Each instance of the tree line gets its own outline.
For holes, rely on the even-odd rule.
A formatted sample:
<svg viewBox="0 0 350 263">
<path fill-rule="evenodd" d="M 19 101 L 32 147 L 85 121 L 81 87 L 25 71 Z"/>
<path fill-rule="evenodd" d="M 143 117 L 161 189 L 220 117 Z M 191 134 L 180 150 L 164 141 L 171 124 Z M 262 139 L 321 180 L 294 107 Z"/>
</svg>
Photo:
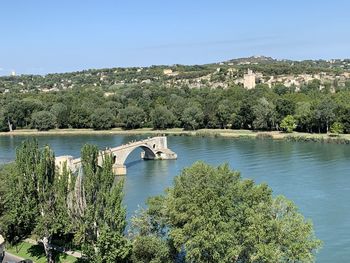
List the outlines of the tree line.
<svg viewBox="0 0 350 263">
<path fill-rule="evenodd" d="M 276 130 L 290 130 L 292 126 L 295 131 L 314 133 L 322 133 L 329 132 L 332 126 L 336 127 L 339 133 L 350 133 L 350 89 L 345 87 L 332 94 L 327 87 L 320 91 L 316 80 L 302 87 L 300 91 L 296 92 L 294 87 L 286 87 L 282 85 L 277 85 L 272 88 L 262 84 L 258 84 L 255 89 L 247 90 L 238 85 L 226 89 L 220 88 L 212 89 L 208 88 L 192 89 L 185 87 L 167 87 L 163 85 L 148 85 L 141 87 L 137 85 L 130 85 L 113 89 L 113 92 L 106 93 L 101 87 L 86 87 L 52 93 L 0 94 L 0 131 L 6 131 L 25 128 L 35 128 L 39 130 L 46 130 L 56 128 L 92 128 L 97 130 L 118 127 L 129 129 L 148 127 L 156 129 L 163 129 L 176 127 L 191 130 L 203 128 L 223 128 L 261 130 L 269 131 Z M 287 123 L 292 124 L 287 127 L 281 124 L 287 116 Z"/>
<path fill-rule="evenodd" d="M 145 209 L 138 211 L 131 221 L 130 229 L 126 230 L 126 209 L 123 203 L 123 178 L 115 177 L 112 172 L 112 157 L 104 154 L 102 167 L 97 165 L 98 149 L 92 145 L 86 145 L 81 149 L 82 167 L 74 173 L 65 166 L 60 170 L 55 167 L 53 151 L 47 146 L 39 148 L 36 141 L 25 141 L 17 149 L 15 162 L 2 167 L 0 171 L 0 232 L 12 244 L 29 236 L 34 236 L 43 244 L 48 263 L 55 262 L 54 252 L 51 245 L 53 240 L 72 241 L 83 253 L 82 261 L 103 263 L 118 262 L 145 262 L 149 263 L 178 262 L 313 262 L 315 253 L 322 243 L 315 237 L 311 222 L 303 217 L 291 201 L 281 196 L 274 197 L 270 188 L 264 184 L 255 184 L 252 180 L 242 179 L 240 173 L 232 170 L 226 164 L 215 167 L 199 162 L 185 169 L 175 178 L 173 186 L 169 188 L 161 195 L 149 198 Z"/>
</svg>

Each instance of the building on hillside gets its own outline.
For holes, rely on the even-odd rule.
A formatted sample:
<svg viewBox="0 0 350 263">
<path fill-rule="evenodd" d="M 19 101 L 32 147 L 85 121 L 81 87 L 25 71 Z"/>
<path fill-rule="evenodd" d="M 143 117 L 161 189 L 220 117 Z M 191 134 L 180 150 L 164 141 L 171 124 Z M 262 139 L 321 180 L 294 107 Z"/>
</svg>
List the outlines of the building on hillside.
<svg viewBox="0 0 350 263">
<path fill-rule="evenodd" d="M 164 75 L 169 75 L 173 73 L 172 69 L 164 69 L 163 72 Z"/>
<path fill-rule="evenodd" d="M 244 74 L 243 81 L 244 88 L 248 89 L 252 89 L 255 88 L 256 82 L 256 74 L 251 70 L 249 68 L 247 74 Z"/>
<path fill-rule="evenodd" d="M 164 75 L 171 76 L 177 76 L 178 74 L 178 72 L 175 72 L 171 69 L 164 69 L 163 72 Z"/>
</svg>

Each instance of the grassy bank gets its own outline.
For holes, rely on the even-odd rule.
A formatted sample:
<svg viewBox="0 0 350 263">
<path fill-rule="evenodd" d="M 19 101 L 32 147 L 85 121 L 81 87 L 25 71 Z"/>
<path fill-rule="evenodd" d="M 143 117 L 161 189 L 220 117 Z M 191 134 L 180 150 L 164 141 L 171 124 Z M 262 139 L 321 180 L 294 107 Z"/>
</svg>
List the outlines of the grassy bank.
<svg viewBox="0 0 350 263">
<path fill-rule="evenodd" d="M 11 247 L 7 247 L 6 250 L 10 253 L 17 256 L 22 257 L 20 258 L 30 259 L 37 263 L 45 263 L 46 261 L 45 253 L 43 247 L 39 245 L 34 245 L 27 242 L 22 242 L 17 245 L 18 246 Z M 54 250 L 54 254 L 55 262 L 67 263 L 78 262 L 76 258 L 63 253 L 60 253 Z"/>
<path fill-rule="evenodd" d="M 104 130 L 82 129 L 54 129 L 47 131 L 39 131 L 35 129 L 24 129 L 16 130 L 12 132 L 0 132 L 0 136 L 14 136 L 19 135 L 24 136 L 22 135 L 28 136 L 32 135 L 36 136 L 41 135 L 88 135 L 93 134 L 100 135 L 98 134 L 105 135 L 134 135 L 147 134 L 154 135 L 167 134 L 171 135 L 171 134 L 175 135 L 188 134 L 195 133 L 190 131 L 184 131 L 183 129 L 177 128 L 165 130 L 154 130 L 150 128 L 146 128 L 130 130 L 124 130 L 120 128 L 115 128 L 110 130 Z"/>
<path fill-rule="evenodd" d="M 344 134 L 336 136 L 325 134 L 320 134 L 300 133 L 296 132 L 290 133 L 284 133 L 276 131 L 266 132 L 257 132 L 249 130 L 216 129 L 202 129 L 194 131 L 187 131 L 180 128 L 176 128 L 164 130 L 154 130 L 150 128 L 146 128 L 130 130 L 124 130 L 119 128 L 115 128 L 110 130 L 75 129 L 57 129 L 46 131 L 39 131 L 32 129 L 20 130 L 16 130 L 12 132 L 0 132 L 0 136 L 17 136 L 15 135 L 26 136 L 51 135 L 127 135 L 147 135 L 154 136 L 166 134 L 166 135 L 183 136 L 221 137 L 234 138 L 249 138 L 270 139 L 294 141 L 317 142 L 329 143 L 350 144 L 350 134 Z"/>
</svg>

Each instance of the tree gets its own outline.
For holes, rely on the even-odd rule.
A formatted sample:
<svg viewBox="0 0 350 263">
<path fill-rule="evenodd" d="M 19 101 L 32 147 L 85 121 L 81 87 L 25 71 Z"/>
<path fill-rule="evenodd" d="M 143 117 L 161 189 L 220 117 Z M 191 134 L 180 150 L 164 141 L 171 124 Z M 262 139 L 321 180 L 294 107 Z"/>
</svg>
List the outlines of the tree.
<svg viewBox="0 0 350 263">
<path fill-rule="evenodd" d="M 169 128 L 173 125 L 174 121 L 174 117 L 173 113 L 164 106 L 158 106 L 153 110 L 151 111 L 150 116 L 151 120 L 153 124 L 153 128 L 158 129 L 164 129 Z"/>
<path fill-rule="evenodd" d="M 5 132 L 10 130 L 11 126 L 9 126 L 4 113 L 4 109 L 0 109 L 0 132 Z"/>
<path fill-rule="evenodd" d="M 221 129 L 226 128 L 227 125 L 231 118 L 232 112 L 232 111 L 229 105 L 228 106 L 228 101 L 224 101 L 220 103 L 217 109 L 216 116 L 219 122 L 220 126 Z"/>
<path fill-rule="evenodd" d="M 344 128 L 344 132 L 346 133 L 350 133 L 350 108 L 345 108 L 341 114 L 340 118 L 342 125 L 343 123 Z"/>
<path fill-rule="evenodd" d="M 13 100 L 7 104 L 4 111 L 4 115 L 6 122 L 8 126 L 9 131 L 11 131 L 17 127 L 17 126 L 21 126 L 20 127 L 24 124 L 24 114 L 22 109 L 21 104 L 19 100 Z"/>
<path fill-rule="evenodd" d="M 62 175 L 58 177 L 55 171 L 55 159 L 52 150 L 47 146 L 40 150 L 36 141 L 24 141 L 16 152 L 16 159 L 15 164 L 9 166 L 12 173 L 6 184 L 7 190 L 4 200 L 4 207 L 5 211 L 1 218 L 2 228 L 10 242 L 17 242 L 31 234 L 36 234 L 43 243 L 48 262 L 53 262 L 53 257 L 51 244 L 51 238 L 55 233 L 65 232 L 64 230 L 68 224 L 68 220 L 63 220 L 68 218 L 66 203 L 68 185 L 68 176 Z M 67 189 L 62 192 L 63 188 Z"/>
<path fill-rule="evenodd" d="M 40 131 L 46 131 L 55 127 L 56 123 L 56 118 L 53 114 L 48 111 L 40 111 L 32 114 L 32 126 Z"/>
<path fill-rule="evenodd" d="M 238 128 L 251 129 L 253 125 L 254 118 L 255 118 L 253 110 L 253 106 L 255 105 L 251 100 L 245 99 L 247 100 L 243 100 L 237 117 L 238 121 L 241 121 L 241 125 L 238 124 L 234 125 Z"/>
<path fill-rule="evenodd" d="M 149 199 L 147 210 L 140 217 L 138 222 L 144 222 L 135 236 L 150 237 L 154 236 L 166 239 L 169 247 L 169 257 L 176 258 L 185 257 L 186 262 L 313 262 L 314 254 L 320 246 L 321 242 L 314 236 L 312 224 L 299 213 L 297 207 L 283 196 L 273 197 L 271 189 L 266 184 L 256 185 L 252 180 L 242 179 L 239 173 L 231 170 L 227 165 L 215 167 L 199 162 L 183 170 L 181 174 L 175 178 L 173 187 L 169 188 L 164 195 Z"/>
<path fill-rule="evenodd" d="M 82 163 L 82 172 L 77 180 L 76 192 L 81 194 L 75 197 L 75 202 L 72 213 L 75 218 L 77 232 L 76 237 L 83 245 L 83 250 L 89 261 L 100 262 L 126 262 L 130 253 L 130 244 L 123 234 L 126 226 L 126 211 L 123 205 L 123 180 L 115 181 L 115 177 L 112 171 L 112 156 L 108 155 L 103 156 L 103 160 L 102 167 L 99 167 L 97 161 L 99 153 L 96 146 L 86 145 L 82 149 L 81 153 Z"/>
<path fill-rule="evenodd" d="M 176 119 L 175 124 L 177 124 L 176 128 L 177 127 L 180 127 L 181 125 L 180 121 L 183 113 L 183 111 L 187 106 L 188 104 L 187 99 L 186 99 L 183 97 L 175 94 L 171 94 L 169 97 L 169 104 L 168 102 L 169 108 L 173 113 Z"/>
<path fill-rule="evenodd" d="M 110 110 L 109 112 L 114 116 L 117 116 L 120 110 L 123 107 L 121 103 L 114 101 L 107 101 L 104 105 L 103 109 L 104 108 L 106 108 Z"/>
<path fill-rule="evenodd" d="M 282 84 L 276 84 L 273 88 L 273 90 L 276 94 L 281 95 L 288 94 L 286 93 L 291 93 L 291 88 L 287 87 Z"/>
<path fill-rule="evenodd" d="M 52 235 L 56 232 L 55 203 L 56 202 L 55 197 L 55 159 L 54 154 L 50 148 L 47 145 L 40 154 L 40 159 L 35 168 L 36 172 L 36 176 L 35 180 L 36 188 L 37 203 L 39 215 L 36 219 L 36 226 L 34 232 L 39 236 L 42 243 L 43 243 L 45 252 L 47 257 L 47 262 L 52 263 L 54 262 L 51 245 L 51 241 Z"/>
<path fill-rule="evenodd" d="M 334 122 L 331 127 L 330 129 L 331 133 L 338 134 L 342 134 L 344 131 L 344 125 L 342 123 L 338 122 Z"/>
<path fill-rule="evenodd" d="M 293 131 L 296 127 L 296 121 L 292 115 L 287 115 L 282 121 L 280 125 L 280 126 L 285 132 L 289 133 L 293 132 Z"/>
<path fill-rule="evenodd" d="M 111 112 L 110 113 L 111 110 L 104 108 L 98 108 L 100 109 L 96 109 L 92 115 L 90 117 L 91 121 L 91 125 L 93 129 L 98 130 L 106 130 L 111 129 L 114 125 L 115 119 Z"/>
<path fill-rule="evenodd" d="M 134 263 L 169 263 L 174 262 L 171 257 L 171 253 L 168 245 L 165 240 L 159 237 L 152 235 L 148 236 L 137 236 L 133 242 L 132 261 Z"/>
<path fill-rule="evenodd" d="M 276 107 L 277 117 L 280 122 L 285 116 L 292 115 L 295 113 L 295 104 L 292 100 L 283 98 L 279 98 L 276 102 Z"/>
<path fill-rule="evenodd" d="M 11 242 L 16 234 L 11 231 L 10 223 L 14 223 L 14 218 L 7 212 L 13 208 L 11 203 L 9 203 L 10 199 L 11 188 L 9 188 L 13 179 L 13 175 L 15 171 L 14 166 L 15 168 L 14 162 L 9 164 L 5 164 L 0 166 L 0 181 L 2 182 L 0 185 L 0 234 L 4 235 Z"/>
<path fill-rule="evenodd" d="M 326 129 L 327 134 L 328 133 L 330 125 L 330 124 L 333 120 L 335 117 L 334 111 L 336 107 L 335 103 L 331 100 L 330 99 L 326 99 L 322 101 L 321 101 L 317 108 L 316 107 L 315 116 L 316 120 L 318 120 L 319 124 L 319 132 L 325 125 Z"/>
<path fill-rule="evenodd" d="M 301 92 L 306 93 L 316 92 L 320 90 L 321 83 L 320 80 L 316 79 L 314 79 L 310 81 L 307 83 L 308 84 L 301 87 Z"/>
<path fill-rule="evenodd" d="M 68 109 L 66 105 L 62 103 L 57 103 L 51 106 L 50 112 L 56 117 L 56 122 L 57 128 L 65 128 L 68 126 L 69 118 L 69 113 Z"/>
<path fill-rule="evenodd" d="M 312 130 L 313 122 L 313 118 L 312 114 L 311 105 L 309 102 L 299 102 L 296 107 L 296 111 L 295 118 L 296 116 L 298 130 L 302 131 L 311 132 Z"/>
<path fill-rule="evenodd" d="M 253 122 L 254 129 L 265 129 L 263 130 L 275 128 L 274 127 L 276 122 L 276 114 L 275 107 L 272 103 L 267 101 L 267 99 L 263 97 L 263 98 L 259 99 L 257 104 L 253 107 L 253 110 L 255 118 Z"/>
<path fill-rule="evenodd" d="M 24 124 L 20 125 L 23 127 L 26 127 L 30 125 L 31 119 L 32 114 L 36 112 L 43 111 L 44 109 L 44 107 L 43 102 L 35 98 L 23 98 L 25 99 L 21 100 L 21 108 L 23 112 L 24 116 Z"/>
<path fill-rule="evenodd" d="M 41 102 L 36 99 L 26 98 L 24 99 L 18 99 L 10 100 L 10 102 L 6 105 L 4 113 L 5 118 L 10 130 L 14 129 L 17 127 L 26 127 L 30 124 L 31 120 L 31 117 L 33 113 L 43 110 L 43 106 Z"/>
<path fill-rule="evenodd" d="M 203 116 L 204 118 L 203 112 L 198 106 L 194 105 L 187 108 L 183 111 L 183 114 L 181 119 L 183 124 L 183 127 L 188 130 L 193 130 L 198 129 L 201 125 L 203 121 Z"/>
<path fill-rule="evenodd" d="M 69 124 L 74 128 L 86 128 L 90 127 L 90 115 L 91 117 L 90 109 L 88 109 L 80 105 L 74 105 L 71 110 L 69 120 L 70 118 Z"/>
<path fill-rule="evenodd" d="M 119 115 L 120 121 L 125 125 L 123 126 L 127 129 L 134 129 L 142 127 L 143 124 L 145 119 L 145 115 L 144 111 L 140 108 L 136 106 L 129 106 L 124 109 L 120 110 Z"/>
<path fill-rule="evenodd" d="M 17 148 L 16 153 L 16 158 L 15 163 L 9 166 L 12 176 L 9 176 L 6 182 L 7 191 L 4 197 L 5 201 L 4 209 L 6 211 L 0 221 L 2 222 L 2 227 L 7 239 L 10 243 L 14 243 L 30 234 L 35 227 L 35 219 L 38 213 L 36 186 L 35 179 L 36 181 L 36 171 L 40 158 L 40 152 L 39 154 L 37 143 L 33 141 L 27 141 L 22 143 L 20 147 Z"/>
</svg>

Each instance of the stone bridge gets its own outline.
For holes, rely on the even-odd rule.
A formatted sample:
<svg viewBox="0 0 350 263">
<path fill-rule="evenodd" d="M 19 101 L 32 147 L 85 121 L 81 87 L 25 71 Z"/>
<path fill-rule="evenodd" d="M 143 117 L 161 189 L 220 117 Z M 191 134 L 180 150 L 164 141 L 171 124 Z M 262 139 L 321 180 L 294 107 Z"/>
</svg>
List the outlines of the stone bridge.
<svg viewBox="0 0 350 263">
<path fill-rule="evenodd" d="M 170 150 L 167 145 L 167 137 L 163 136 L 157 136 L 159 137 L 148 138 L 143 140 L 137 141 L 132 141 L 126 144 L 117 147 L 104 150 L 100 152 L 98 159 L 98 164 L 102 165 L 103 154 L 112 154 L 114 163 L 113 166 L 113 172 L 117 175 L 126 175 L 126 170 L 125 161 L 131 152 L 138 148 L 142 148 L 141 158 L 151 160 L 160 160 L 177 159 L 177 154 Z M 55 161 L 56 165 L 60 170 L 66 161 L 68 167 L 73 171 L 76 171 L 81 165 L 81 159 L 79 158 L 75 159 L 71 156 L 58 156 Z"/>
</svg>

